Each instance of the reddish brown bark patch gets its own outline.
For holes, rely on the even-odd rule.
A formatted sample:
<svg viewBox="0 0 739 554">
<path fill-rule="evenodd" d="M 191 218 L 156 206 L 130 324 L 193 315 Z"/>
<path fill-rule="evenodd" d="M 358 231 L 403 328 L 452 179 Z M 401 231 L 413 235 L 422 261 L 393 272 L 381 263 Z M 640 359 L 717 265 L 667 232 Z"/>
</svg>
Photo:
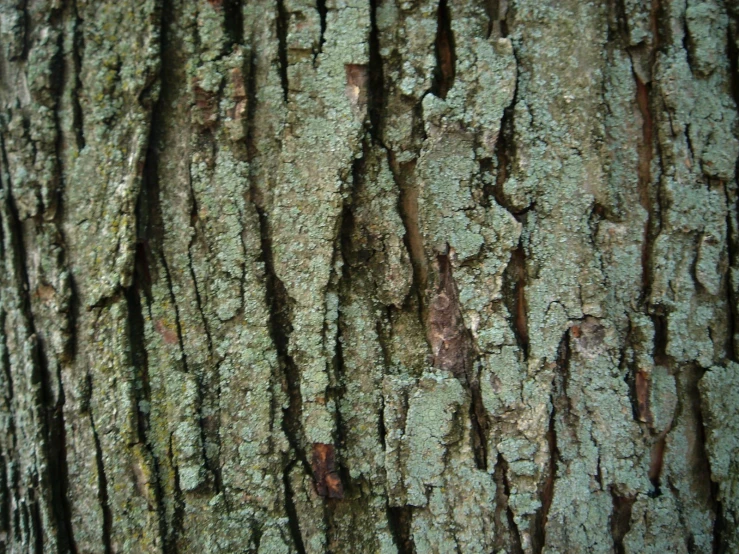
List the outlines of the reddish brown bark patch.
<svg viewBox="0 0 739 554">
<path fill-rule="evenodd" d="M 364 107 L 367 103 L 367 94 L 369 77 L 368 73 L 368 69 L 366 65 L 354 64 L 345 64 L 346 80 L 346 86 L 345 91 L 347 96 L 353 105 Z"/>
<path fill-rule="evenodd" d="M 638 416 L 640 421 L 647 423 L 651 426 L 653 422 L 653 418 L 651 413 L 649 399 L 649 392 L 650 384 L 649 377 L 644 371 L 637 371 L 635 379 L 635 388 L 636 392 Z"/>
<path fill-rule="evenodd" d="M 192 94 L 198 118 L 198 122 L 203 126 L 208 128 L 214 126 L 217 121 L 217 99 L 214 94 L 202 88 L 197 78 L 193 78 L 192 83 Z"/>
<path fill-rule="evenodd" d="M 176 344 L 178 341 L 178 337 L 176 332 L 167 325 L 164 321 L 160 319 L 155 322 L 155 327 L 158 333 L 162 336 L 165 343 L 170 344 Z"/>
<path fill-rule="evenodd" d="M 429 341 L 432 351 L 434 367 L 450 371 L 456 376 L 466 375 L 466 371 L 470 363 L 469 357 L 471 352 L 468 333 L 463 321 L 456 286 L 452 274 L 451 261 L 448 254 L 439 254 L 437 260 L 439 275 L 439 283 L 436 291 L 429 305 L 428 316 Z"/>
<path fill-rule="evenodd" d="M 335 456 L 335 449 L 333 445 L 322 443 L 314 443 L 313 446 L 311 463 L 314 476 L 317 493 L 322 497 L 327 497 L 333 499 L 343 499 L 343 486 L 337 470 Z"/>
</svg>

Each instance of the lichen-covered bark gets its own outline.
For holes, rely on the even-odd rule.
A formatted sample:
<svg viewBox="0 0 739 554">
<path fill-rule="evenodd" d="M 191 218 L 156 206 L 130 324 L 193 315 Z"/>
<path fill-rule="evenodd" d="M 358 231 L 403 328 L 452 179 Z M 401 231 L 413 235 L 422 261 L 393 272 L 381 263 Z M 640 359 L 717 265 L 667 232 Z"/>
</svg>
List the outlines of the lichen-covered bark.
<svg viewBox="0 0 739 554">
<path fill-rule="evenodd" d="M 252 552 L 256 553 L 729 552 L 739 551 L 739 335 L 739 219 L 737 205 L 739 4 L 730 0 L 489 0 L 316 0 L 116 0 L 2 0 L 0 9 L 0 553 Z"/>
</svg>

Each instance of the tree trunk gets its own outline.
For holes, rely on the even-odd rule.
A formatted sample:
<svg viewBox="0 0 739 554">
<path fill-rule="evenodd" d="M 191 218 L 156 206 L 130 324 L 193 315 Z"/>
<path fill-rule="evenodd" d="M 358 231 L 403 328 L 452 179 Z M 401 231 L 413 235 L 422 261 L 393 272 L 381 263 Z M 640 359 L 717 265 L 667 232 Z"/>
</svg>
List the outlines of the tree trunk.
<svg viewBox="0 0 739 554">
<path fill-rule="evenodd" d="M 345 0 L 0 0 L 0 295 L 0 553 L 462 553 L 739 552 L 739 441 L 737 134 L 739 1 L 722 0 Z"/>
</svg>

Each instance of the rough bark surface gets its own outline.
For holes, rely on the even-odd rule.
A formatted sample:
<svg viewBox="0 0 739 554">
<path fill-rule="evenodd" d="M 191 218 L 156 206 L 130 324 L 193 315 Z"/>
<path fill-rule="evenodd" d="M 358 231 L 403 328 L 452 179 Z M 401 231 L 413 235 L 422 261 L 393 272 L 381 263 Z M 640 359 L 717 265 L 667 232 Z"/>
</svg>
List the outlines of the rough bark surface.
<svg viewBox="0 0 739 554">
<path fill-rule="evenodd" d="M 0 19 L 0 553 L 492 553 L 739 553 L 739 220 L 737 207 L 739 3 L 734 0 L 316 0 L 1 0 Z"/>
</svg>

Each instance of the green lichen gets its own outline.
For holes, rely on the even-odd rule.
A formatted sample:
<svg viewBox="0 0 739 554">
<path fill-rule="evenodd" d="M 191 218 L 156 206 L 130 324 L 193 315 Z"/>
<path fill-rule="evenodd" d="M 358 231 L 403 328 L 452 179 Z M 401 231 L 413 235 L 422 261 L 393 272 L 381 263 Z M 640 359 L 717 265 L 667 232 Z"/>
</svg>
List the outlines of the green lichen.
<svg viewBox="0 0 739 554">
<path fill-rule="evenodd" d="M 739 404 L 739 366 L 733 362 L 724 366 L 716 366 L 708 370 L 699 382 L 699 386 L 704 417 L 704 426 L 706 434 L 706 448 L 710 464 L 711 480 L 718 484 L 718 500 L 721 504 L 726 534 L 723 538 L 728 552 L 739 547 L 739 536 L 737 532 L 737 522 L 739 518 L 739 486 L 737 462 L 739 458 L 739 427 L 737 423 L 737 408 Z"/>
</svg>

